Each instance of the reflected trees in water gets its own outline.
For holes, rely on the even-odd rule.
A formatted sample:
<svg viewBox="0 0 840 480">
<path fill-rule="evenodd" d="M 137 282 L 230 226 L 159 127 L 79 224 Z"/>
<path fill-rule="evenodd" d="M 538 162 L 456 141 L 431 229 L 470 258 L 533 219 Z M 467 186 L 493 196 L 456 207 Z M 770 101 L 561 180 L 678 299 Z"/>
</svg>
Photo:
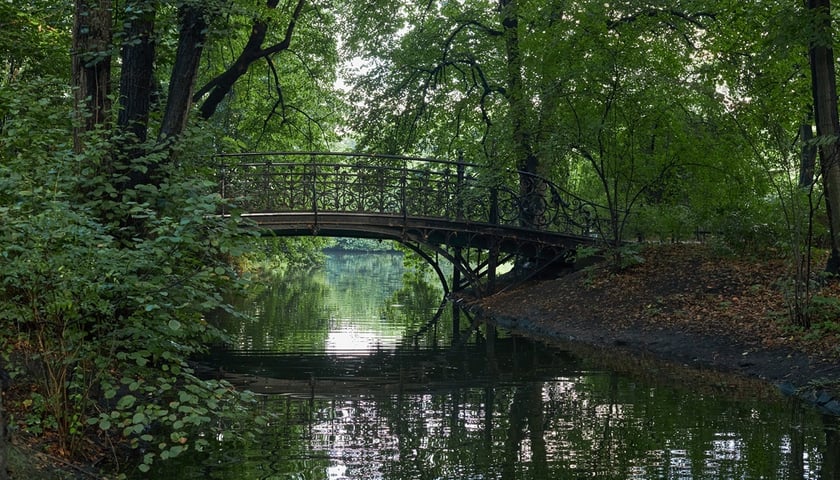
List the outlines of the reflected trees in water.
<svg viewBox="0 0 840 480">
<path fill-rule="evenodd" d="M 332 274 L 295 272 L 265 286 L 247 307 L 267 318 L 266 325 L 231 325 L 235 331 L 250 339 L 241 344 L 275 349 L 283 355 L 256 358 L 254 365 L 264 368 L 263 362 L 278 363 L 268 372 L 279 381 L 296 387 L 282 394 L 261 396 L 252 414 L 263 413 L 271 422 L 252 442 L 218 443 L 209 458 L 190 453 L 176 470 L 181 479 L 213 478 L 238 479 L 268 477 L 407 479 L 437 478 L 532 479 L 595 477 L 613 479 L 681 478 L 702 479 L 733 478 L 836 479 L 840 452 L 837 419 L 822 416 L 796 402 L 756 393 L 736 382 L 707 383 L 654 381 L 660 377 L 677 376 L 650 364 L 646 376 L 608 370 L 599 359 L 580 356 L 501 333 L 488 350 L 489 337 L 450 349 L 449 328 L 429 329 L 417 338 L 438 298 L 434 285 L 401 277 L 394 286 L 380 280 L 397 277 L 375 273 L 386 264 L 379 256 L 356 264 L 369 274 L 360 276 L 350 261 L 332 263 Z M 399 347 L 389 350 L 330 353 L 324 350 L 339 318 L 382 336 L 390 336 Z M 360 296 L 340 286 L 362 276 L 358 283 L 381 289 L 354 306 L 345 304 Z"/>
</svg>

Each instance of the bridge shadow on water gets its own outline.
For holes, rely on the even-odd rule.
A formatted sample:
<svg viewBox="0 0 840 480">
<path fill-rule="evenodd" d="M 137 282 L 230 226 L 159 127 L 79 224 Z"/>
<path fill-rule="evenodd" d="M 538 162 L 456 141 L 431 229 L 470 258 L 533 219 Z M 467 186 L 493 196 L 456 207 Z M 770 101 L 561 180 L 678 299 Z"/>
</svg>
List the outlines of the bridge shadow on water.
<svg viewBox="0 0 840 480">
<path fill-rule="evenodd" d="M 510 382 L 545 381 L 559 376 L 579 374 L 582 367 L 578 358 L 566 352 L 551 348 L 541 343 L 518 337 L 494 339 L 492 348 L 483 338 L 476 343 L 451 347 L 422 347 L 404 346 L 361 353 L 357 351 L 307 352 L 280 353 L 267 351 L 216 349 L 201 362 L 214 367 L 201 370 L 202 375 L 223 378 L 239 388 L 247 389 L 259 394 L 281 394 L 307 398 L 315 398 L 358 393 L 436 392 L 466 388 L 478 388 Z"/>
</svg>

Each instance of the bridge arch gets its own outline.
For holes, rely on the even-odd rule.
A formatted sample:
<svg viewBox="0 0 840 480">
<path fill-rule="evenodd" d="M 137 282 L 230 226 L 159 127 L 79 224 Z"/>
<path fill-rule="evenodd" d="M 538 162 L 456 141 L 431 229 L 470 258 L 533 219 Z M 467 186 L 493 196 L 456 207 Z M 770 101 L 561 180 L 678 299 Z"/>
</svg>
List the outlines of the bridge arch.
<svg viewBox="0 0 840 480">
<path fill-rule="evenodd" d="M 531 184 L 540 187 L 530 192 L 518 192 L 519 179 L 525 172 L 498 172 L 480 165 L 429 158 L 334 152 L 266 152 L 219 155 L 219 193 L 231 203 L 221 213 L 227 216 L 233 209 L 262 229 L 280 236 L 308 236 L 315 235 L 396 240 L 416 252 L 434 267 L 447 292 L 472 287 L 481 295 L 494 289 L 496 267 L 502 262 L 517 257 L 527 258 L 540 267 L 568 261 L 578 245 L 594 242 L 590 234 L 593 205 L 564 191 L 546 179 L 532 175 Z M 437 262 L 428 251 L 451 262 L 455 274 L 450 287 Z M 522 217 L 530 219 L 523 225 Z"/>
</svg>

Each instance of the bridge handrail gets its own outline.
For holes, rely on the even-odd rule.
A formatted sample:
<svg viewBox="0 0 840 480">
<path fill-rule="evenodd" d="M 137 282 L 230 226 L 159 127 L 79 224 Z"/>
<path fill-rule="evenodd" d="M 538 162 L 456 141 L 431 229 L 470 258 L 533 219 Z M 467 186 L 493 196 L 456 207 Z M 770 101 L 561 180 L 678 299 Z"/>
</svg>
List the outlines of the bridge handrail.
<svg viewBox="0 0 840 480">
<path fill-rule="evenodd" d="M 276 156 L 295 157 L 310 157 L 314 156 L 327 157 L 353 157 L 375 159 L 396 160 L 417 161 L 432 164 L 442 164 L 457 165 L 459 164 L 470 167 L 482 167 L 482 165 L 474 163 L 430 157 L 410 156 L 391 154 L 356 152 L 313 151 L 312 151 L 269 151 L 265 152 L 223 153 L 214 155 L 217 158 L 231 158 L 254 157 Z"/>
<path fill-rule="evenodd" d="M 390 214 L 404 216 L 433 217 L 479 223 L 487 223 L 586 235 L 594 233 L 599 206 L 567 191 L 548 179 L 529 172 L 507 169 L 500 171 L 479 164 L 435 158 L 354 152 L 276 152 L 218 153 L 221 194 L 226 198 L 234 199 L 242 209 L 252 213 L 263 212 L 344 212 Z M 251 161 L 231 163 L 225 160 L 236 159 L 268 158 L 305 158 L 307 161 Z M 367 164 L 356 162 L 329 163 L 325 158 L 337 158 L 367 160 L 385 160 L 387 164 Z M 520 186 L 521 182 L 532 182 L 530 192 L 523 195 Z M 421 165 L 438 166 L 435 170 Z"/>
</svg>

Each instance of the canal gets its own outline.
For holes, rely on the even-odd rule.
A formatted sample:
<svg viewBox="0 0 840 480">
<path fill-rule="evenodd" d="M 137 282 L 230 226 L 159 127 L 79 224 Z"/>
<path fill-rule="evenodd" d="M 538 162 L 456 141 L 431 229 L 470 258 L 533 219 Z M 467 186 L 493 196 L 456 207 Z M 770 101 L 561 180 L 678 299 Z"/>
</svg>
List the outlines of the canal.
<svg viewBox="0 0 840 480">
<path fill-rule="evenodd" d="M 213 440 L 209 452 L 185 454 L 171 462 L 158 464 L 146 478 L 212 479 L 536 479 L 840 479 L 840 435 L 837 422 L 759 382 L 614 358 L 607 352 L 551 347 L 499 332 L 492 345 L 479 333 L 455 339 L 450 308 L 433 323 L 443 294 L 433 278 L 407 271 L 400 255 L 385 253 L 331 253 L 325 267 L 310 271 L 289 271 L 269 277 L 237 306 L 252 319 L 219 319 L 232 336 L 228 350 L 215 352 L 208 361 L 231 381 L 258 394 L 251 415 L 267 418 L 267 424 L 250 440 L 242 440 L 234 425 L 226 424 L 205 435 Z M 461 331 L 467 331 L 470 323 L 462 318 Z"/>
</svg>

